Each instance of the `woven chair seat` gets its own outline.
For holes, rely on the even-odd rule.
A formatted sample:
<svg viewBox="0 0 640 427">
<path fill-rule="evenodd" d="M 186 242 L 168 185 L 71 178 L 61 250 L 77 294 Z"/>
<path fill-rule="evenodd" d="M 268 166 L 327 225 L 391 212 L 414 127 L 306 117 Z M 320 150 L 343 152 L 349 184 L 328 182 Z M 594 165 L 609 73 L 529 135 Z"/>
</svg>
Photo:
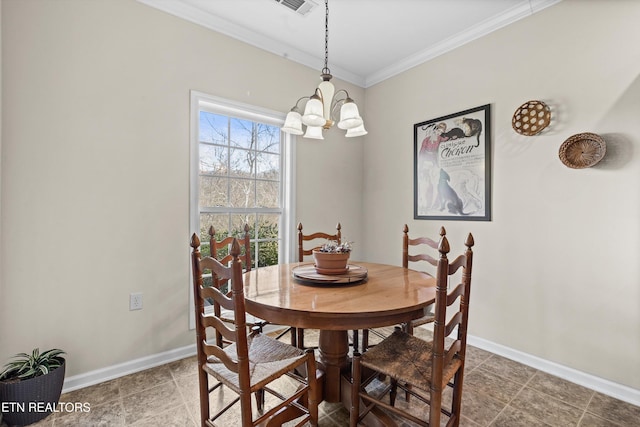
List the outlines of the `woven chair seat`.
<svg viewBox="0 0 640 427">
<path fill-rule="evenodd" d="M 252 391 L 259 389 L 276 378 L 300 365 L 300 360 L 305 357 L 304 351 L 261 334 L 248 338 L 250 374 L 250 383 Z M 222 362 L 211 355 L 202 369 L 238 393 L 240 392 L 239 378 L 238 374 L 226 368 Z M 237 360 L 236 344 L 234 343 L 224 348 L 225 353 L 233 360 Z"/>
<path fill-rule="evenodd" d="M 429 390 L 431 382 L 431 374 L 432 342 L 420 339 L 396 329 L 390 336 L 361 356 L 361 364 L 365 366 L 395 378 L 402 382 L 411 384 L 420 389 Z M 455 358 L 443 369 L 443 388 L 447 384 L 461 364 L 459 359 Z"/>
</svg>

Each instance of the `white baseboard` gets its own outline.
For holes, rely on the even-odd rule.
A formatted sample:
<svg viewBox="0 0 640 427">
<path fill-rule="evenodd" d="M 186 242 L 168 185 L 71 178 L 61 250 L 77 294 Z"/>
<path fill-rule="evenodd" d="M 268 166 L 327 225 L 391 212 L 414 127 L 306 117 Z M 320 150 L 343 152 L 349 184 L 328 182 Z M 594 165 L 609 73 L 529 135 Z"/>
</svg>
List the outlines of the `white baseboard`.
<svg viewBox="0 0 640 427">
<path fill-rule="evenodd" d="M 498 344 L 487 340 L 469 335 L 468 340 L 469 344 L 479 348 L 521 363 L 547 373 L 640 407 L 640 390 L 623 385 L 589 374 Z M 63 393 L 93 385 L 188 357 L 196 354 L 196 344 L 133 360 L 112 366 L 65 378 Z"/>
<path fill-rule="evenodd" d="M 65 378 L 63 389 L 63 393 L 93 385 L 158 366 L 188 357 L 196 354 L 196 348 L 195 343 L 192 345 L 141 358 L 85 373 L 72 376 Z"/>
<path fill-rule="evenodd" d="M 582 386 L 640 407 L 640 390 L 623 385 L 555 363 L 481 338 L 475 337 L 468 335 L 468 344 L 515 361 Z"/>
</svg>

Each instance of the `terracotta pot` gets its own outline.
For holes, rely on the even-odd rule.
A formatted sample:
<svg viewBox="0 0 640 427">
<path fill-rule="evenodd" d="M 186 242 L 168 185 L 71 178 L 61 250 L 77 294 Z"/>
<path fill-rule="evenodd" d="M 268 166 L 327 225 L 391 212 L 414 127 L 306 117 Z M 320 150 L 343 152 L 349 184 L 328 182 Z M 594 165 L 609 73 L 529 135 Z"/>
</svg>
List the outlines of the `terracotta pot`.
<svg viewBox="0 0 640 427">
<path fill-rule="evenodd" d="M 322 252 L 314 250 L 313 255 L 315 261 L 315 265 L 317 268 L 329 270 L 342 270 L 346 269 L 350 254 L 349 252 L 343 253 L 336 253 Z"/>
</svg>

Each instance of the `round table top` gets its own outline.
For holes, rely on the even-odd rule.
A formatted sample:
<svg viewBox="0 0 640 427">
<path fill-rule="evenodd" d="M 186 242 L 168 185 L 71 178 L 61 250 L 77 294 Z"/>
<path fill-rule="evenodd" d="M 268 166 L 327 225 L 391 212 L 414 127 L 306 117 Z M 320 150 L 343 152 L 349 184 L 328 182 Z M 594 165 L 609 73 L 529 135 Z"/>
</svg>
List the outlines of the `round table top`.
<svg viewBox="0 0 640 427">
<path fill-rule="evenodd" d="M 388 326 L 408 321 L 421 316 L 425 307 L 435 300 L 435 279 L 427 274 L 401 267 L 382 264 L 362 262 L 352 262 L 351 264 L 368 269 L 368 276 L 365 281 L 355 284 L 310 284 L 294 278 L 292 269 L 309 263 L 298 263 L 282 264 L 254 269 L 244 274 L 244 286 L 247 312 L 270 322 L 289 325 L 302 328 L 312 328 L 332 330 L 344 330 Z"/>
</svg>

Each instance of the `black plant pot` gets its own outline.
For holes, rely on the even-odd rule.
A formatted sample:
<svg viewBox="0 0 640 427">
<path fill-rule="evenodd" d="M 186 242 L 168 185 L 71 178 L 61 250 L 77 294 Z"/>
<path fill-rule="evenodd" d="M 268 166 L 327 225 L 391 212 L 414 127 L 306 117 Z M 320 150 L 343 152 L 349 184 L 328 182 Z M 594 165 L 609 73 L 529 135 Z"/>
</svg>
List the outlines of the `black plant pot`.
<svg viewBox="0 0 640 427">
<path fill-rule="evenodd" d="M 10 410 L 2 413 L 2 420 L 9 425 L 25 426 L 40 421 L 52 413 L 57 406 L 61 393 L 64 381 L 66 361 L 58 368 L 53 370 L 47 374 L 26 380 L 14 382 L 0 381 L 0 407 Z"/>
</svg>

